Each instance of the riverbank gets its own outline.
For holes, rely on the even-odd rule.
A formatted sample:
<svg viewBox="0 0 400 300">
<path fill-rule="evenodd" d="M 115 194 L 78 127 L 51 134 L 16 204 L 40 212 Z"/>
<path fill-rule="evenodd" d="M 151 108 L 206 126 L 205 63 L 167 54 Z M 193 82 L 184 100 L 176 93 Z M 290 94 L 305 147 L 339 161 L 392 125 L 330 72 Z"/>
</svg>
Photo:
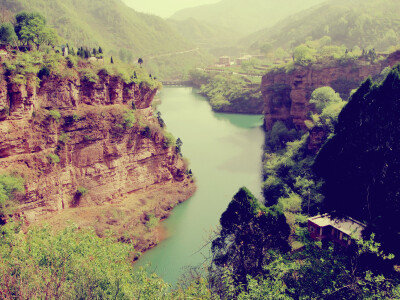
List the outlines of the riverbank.
<svg viewBox="0 0 400 300">
<path fill-rule="evenodd" d="M 103 205 L 65 209 L 61 212 L 53 214 L 42 220 L 39 224 L 48 224 L 52 226 L 55 231 L 61 230 L 72 223 L 80 227 L 85 228 L 90 227 L 94 229 L 97 235 L 101 237 L 110 233 L 122 242 L 132 243 L 136 251 L 134 259 L 139 258 L 142 253 L 154 247 L 167 237 L 166 232 L 161 221 L 166 219 L 177 205 L 190 198 L 197 190 L 192 178 L 187 178 L 181 182 L 171 182 L 160 185 L 154 185 L 145 189 L 134 192 L 119 199 L 114 200 Z"/>
<path fill-rule="evenodd" d="M 201 70 L 195 70 L 190 73 L 191 83 L 199 89 L 200 94 L 208 99 L 213 111 L 223 113 L 258 114 L 263 114 L 264 103 L 260 89 L 261 83 L 261 77 L 254 78 L 245 76 L 238 74 L 212 73 L 208 73 Z"/>
</svg>

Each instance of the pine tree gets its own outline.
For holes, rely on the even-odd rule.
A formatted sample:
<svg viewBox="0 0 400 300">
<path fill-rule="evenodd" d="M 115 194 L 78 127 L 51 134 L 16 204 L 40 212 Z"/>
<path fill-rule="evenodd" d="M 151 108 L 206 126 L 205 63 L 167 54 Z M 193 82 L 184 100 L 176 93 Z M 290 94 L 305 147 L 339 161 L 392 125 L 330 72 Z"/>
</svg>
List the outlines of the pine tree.
<svg viewBox="0 0 400 300">
<path fill-rule="evenodd" d="M 255 276 L 259 275 L 263 273 L 263 266 L 267 262 L 269 257 L 268 252 L 272 250 L 284 253 L 288 252 L 290 248 L 288 241 L 290 233 L 290 229 L 286 221 L 285 215 L 281 212 L 277 206 L 272 206 L 267 208 L 256 199 L 247 188 L 243 187 L 235 195 L 220 219 L 221 229 L 212 242 L 211 248 L 212 254 L 212 263 L 210 267 L 210 284 L 217 290 L 223 286 L 223 274 L 226 269 L 231 270 L 238 284 L 246 284 L 248 275 Z"/>
</svg>

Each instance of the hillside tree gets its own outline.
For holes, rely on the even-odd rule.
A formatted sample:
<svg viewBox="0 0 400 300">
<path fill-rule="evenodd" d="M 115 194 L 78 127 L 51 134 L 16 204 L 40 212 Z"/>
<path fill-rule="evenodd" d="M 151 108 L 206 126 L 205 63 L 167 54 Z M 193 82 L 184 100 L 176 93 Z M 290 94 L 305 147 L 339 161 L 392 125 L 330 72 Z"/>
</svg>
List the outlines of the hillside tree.
<svg viewBox="0 0 400 300">
<path fill-rule="evenodd" d="M 290 233 L 290 229 L 287 223 L 284 215 L 277 206 L 267 207 L 263 205 L 253 196 L 249 190 L 243 187 L 238 192 L 234 197 L 221 217 L 220 222 L 221 227 L 211 245 L 212 261 L 210 268 L 210 281 L 215 290 L 219 290 L 225 288 L 222 279 L 225 270 L 229 270 L 234 276 L 236 282 L 245 284 L 248 275 L 255 276 L 262 274 L 264 265 L 269 258 L 269 251 L 274 250 L 284 253 L 290 250 L 288 239 Z"/>
<path fill-rule="evenodd" d="M 15 32 L 14 27 L 11 23 L 7 22 L 0 25 L 0 43 L 3 44 L 8 45 L 10 44 L 14 46 L 17 46 L 18 40 L 18 38 Z"/>
<path fill-rule="evenodd" d="M 55 46 L 58 42 L 58 36 L 54 29 L 46 27 L 46 21 L 45 17 L 38 13 L 21 12 L 16 15 L 16 20 L 15 31 L 22 45 L 27 46 L 31 43 L 33 43 L 39 51 L 41 45 L 46 45 Z"/>
</svg>

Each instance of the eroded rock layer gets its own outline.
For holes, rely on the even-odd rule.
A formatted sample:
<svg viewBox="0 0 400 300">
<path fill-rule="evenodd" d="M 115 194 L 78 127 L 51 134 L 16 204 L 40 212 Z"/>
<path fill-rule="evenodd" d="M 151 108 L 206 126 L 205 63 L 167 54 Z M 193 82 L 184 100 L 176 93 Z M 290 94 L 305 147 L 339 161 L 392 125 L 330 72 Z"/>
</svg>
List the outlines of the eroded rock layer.
<svg viewBox="0 0 400 300">
<path fill-rule="evenodd" d="M 151 107 L 151 103 L 156 91 L 144 86 L 123 83 L 120 78 L 101 74 L 98 82 L 92 82 L 54 77 L 44 78 L 39 86 L 33 77 L 23 84 L 15 84 L 5 75 L 0 76 L 0 169 L 3 173 L 16 171 L 24 176 L 26 184 L 26 195 L 21 196 L 21 209 L 28 220 L 38 220 L 52 212 L 58 212 L 71 207 L 100 205 L 150 187 L 171 183 L 182 182 L 179 188 L 194 191 L 194 185 L 185 175 L 186 165 L 174 148 L 169 147 Z M 133 102 L 136 110 L 132 110 Z M 88 194 L 83 196 L 82 191 Z"/>
</svg>

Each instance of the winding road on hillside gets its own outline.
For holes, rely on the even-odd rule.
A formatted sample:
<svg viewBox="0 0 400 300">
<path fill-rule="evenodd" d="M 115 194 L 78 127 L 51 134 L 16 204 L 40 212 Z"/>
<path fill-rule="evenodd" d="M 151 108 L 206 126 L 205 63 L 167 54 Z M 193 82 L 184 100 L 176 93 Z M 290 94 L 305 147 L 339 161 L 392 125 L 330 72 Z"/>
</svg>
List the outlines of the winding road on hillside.
<svg viewBox="0 0 400 300">
<path fill-rule="evenodd" d="M 148 59 L 157 58 L 162 57 L 175 55 L 180 54 L 184 54 L 197 51 L 200 49 L 198 47 L 193 49 L 182 51 L 174 52 L 162 54 L 150 56 L 144 56 Z"/>
</svg>

